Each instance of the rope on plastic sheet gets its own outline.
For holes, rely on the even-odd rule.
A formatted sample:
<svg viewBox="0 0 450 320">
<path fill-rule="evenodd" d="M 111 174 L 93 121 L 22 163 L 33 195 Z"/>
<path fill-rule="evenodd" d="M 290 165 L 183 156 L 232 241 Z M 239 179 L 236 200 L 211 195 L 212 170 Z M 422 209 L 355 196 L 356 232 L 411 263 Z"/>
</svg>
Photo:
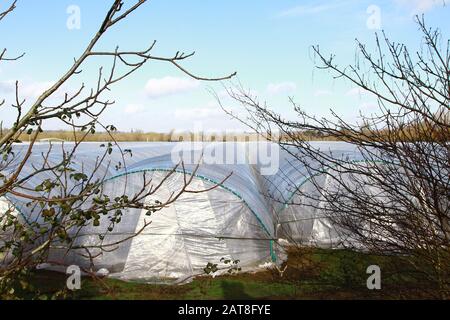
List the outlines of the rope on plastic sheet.
<svg viewBox="0 0 450 320">
<path fill-rule="evenodd" d="M 266 226 L 258 215 L 250 206 L 242 196 L 242 195 L 230 188 L 215 180 L 202 175 L 197 174 L 193 174 L 192 172 L 184 170 L 169 168 L 150 168 L 148 169 L 144 169 L 128 171 L 114 176 L 106 179 L 105 178 L 104 182 L 110 181 L 118 178 L 124 176 L 132 174 L 150 172 L 174 172 L 183 174 L 187 174 L 208 182 L 214 184 L 238 197 L 250 211 L 254 215 L 258 222 L 262 227 L 265 232 L 269 237 L 273 238 L 271 234 Z M 278 260 L 274 251 L 274 240 L 269 240 L 270 254 L 272 261 L 275 262 Z"/>
<path fill-rule="evenodd" d="M 277 212 L 277 216 L 278 215 L 282 212 L 289 207 L 289 203 L 294 197 L 298 189 L 300 188 L 306 183 L 316 177 L 326 173 L 326 170 L 324 165 L 321 170 L 318 172 L 307 177 L 300 181 L 300 183 L 295 186 L 295 190 L 291 192 L 291 193 L 281 209 Z M 381 160 L 370 161 L 366 160 L 352 160 L 351 159 L 350 164 L 355 163 L 389 163 L 389 162 Z M 340 165 L 338 164 L 327 169 L 333 169 Z"/>
<path fill-rule="evenodd" d="M 29 226 L 31 226 L 31 223 L 26 216 L 22 211 L 21 209 L 17 207 L 9 197 L 5 194 L 3 197 L 7 200 L 22 217 Z"/>
</svg>

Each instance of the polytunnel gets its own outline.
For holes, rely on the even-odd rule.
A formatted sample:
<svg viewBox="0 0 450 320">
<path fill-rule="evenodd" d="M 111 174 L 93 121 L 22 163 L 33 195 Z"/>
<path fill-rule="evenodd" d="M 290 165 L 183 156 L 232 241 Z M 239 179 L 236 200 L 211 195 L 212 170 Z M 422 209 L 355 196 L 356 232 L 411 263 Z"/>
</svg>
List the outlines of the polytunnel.
<svg viewBox="0 0 450 320">
<path fill-rule="evenodd" d="M 331 247 L 338 245 L 341 241 L 342 230 L 338 230 L 323 213 L 318 202 L 318 188 L 325 191 L 331 191 L 334 187 L 330 174 L 320 174 L 321 168 L 320 162 L 313 159 L 309 159 L 295 148 L 284 147 L 280 153 L 280 166 L 278 174 L 264 177 L 263 187 L 273 202 L 274 219 L 277 224 L 277 236 L 292 243 Z M 334 159 L 342 159 L 349 162 L 357 162 L 363 159 L 361 154 L 353 144 L 342 142 L 310 142 L 311 147 L 333 156 Z M 308 161 L 308 166 L 302 163 Z"/>
<path fill-rule="evenodd" d="M 114 147 L 108 161 L 97 167 L 96 159 L 104 152 L 99 143 L 83 143 L 74 157 L 74 166 L 86 173 L 96 170 L 97 175 L 104 177 L 103 192 L 111 198 L 125 194 L 130 196 L 141 190 L 144 180 L 156 185 L 165 180 L 156 193 L 151 195 L 146 201 L 158 200 L 163 203 L 180 189 L 186 176 L 192 176 L 192 183 L 188 186 L 189 192 L 185 192 L 172 204 L 148 217 L 145 210 L 131 208 L 125 210 L 120 223 L 111 232 L 107 232 L 108 216 L 101 217 L 100 226 L 87 225 L 77 235 L 74 246 L 95 246 L 101 243 L 120 243 L 113 250 L 93 252 L 96 270 L 106 268 L 112 277 L 149 281 L 171 281 L 187 279 L 200 274 L 208 263 L 220 263 L 221 259 L 238 260 L 243 270 L 255 270 L 261 265 L 271 262 L 279 263 L 283 258 L 283 251 L 275 245 L 276 235 L 276 224 L 273 219 L 271 203 L 264 195 L 256 165 L 228 160 L 228 163 L 203 163 L 197 166 L 196 162 L 188 161 L 168 175 L 177 164 L 174 160 L 174 147 L 181 144 L 165 143 L 118 144 L 123 149 L 131 149 L 132 156 L 127 156 L 125 167 L 115 165 L 123 161 L 122 154 Z M 84 256 L 81 249 L 67 252 L 66 247 L 50 251 L 49 261 L 61 261 L 66 265 L 75 264 L 86 267 L 90 267 L 90 260 Z M 225 144 L 197 144 L 183 143 L 184 152 L 190 152 L 194 159 L 217 152 Z M 20 197 L 7 195 L 8 200 L 14 205 L 27 223 L 39 219 Z M 29 162 L 39 166 L 49 144 L 35 145 Z M 62 159 L 64 146 L 53 147 L 46 161 L 56 163 Z M 31 189 L 50 176 L 48 172 L 37 175 L 26 183 Z M 246 153 L 245 144 L 234 144 L 236 157 Z M 26 176 L 34 168 L 26 166 L 20 176 Z M 17 146 L 15 151 L 19 155 L 25 151 L 26 146 Z M 142 231 L 143 225 L 150 220 L 151 224 Z M 107 234 L 101 241 L 99 234 Z"/>
</svg>

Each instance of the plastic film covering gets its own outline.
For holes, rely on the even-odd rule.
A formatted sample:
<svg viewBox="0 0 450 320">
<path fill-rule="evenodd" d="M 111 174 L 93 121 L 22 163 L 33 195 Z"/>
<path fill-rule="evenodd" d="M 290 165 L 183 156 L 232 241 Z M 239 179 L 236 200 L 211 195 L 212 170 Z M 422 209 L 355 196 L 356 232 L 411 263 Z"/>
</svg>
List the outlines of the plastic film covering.
<svg viewBox="0 0 450 320">
<path fill-rule="evenodd" d="M 234 144 L 234 156 L 224 162 L 218 156 L 230 148 L 222 143 L 210 144 L 150 143 L 118 144 L 121 149 L 131 149 L 131 153 L 123 155 L 116 145 L 106 161 L 98 162 L 105 150 L 99 143 L 85 143 L 80 145 L 73 159 L 72 168 L 104 179 L 103 192 L 111 198 L 125 194 L 131 197 L 141 190 L 145 180 L 157 186 L 160 181 L 165 180 L 161 188 L 145 201 L 159 200 L 163 203 L 182 187 L 185 176 L 194 176 L 188 189 L 196 191 L 209 190 L 205 192 L 183 193 L 176 202 L 149 217 L 141 209 L 127 209 L 120 223 L 101 240 L 100 235 L 105 232 L 109 224 L 108 216 L 101 217 L 100 227 L 86 226 L 77 236 L 74 247 L 94 248 L 100 244 L 111 249 L 105 252 L 91 249 L 96 269 L 106 268 L 113 277 L 146 281 L 164 281 L 183 280 L 202 273 L 207 263 L 219 263 L 222 258 L 240 261 L 241 268 L 255 270 L 258 266 L 268 262 L 281 261 L 282 252 L 274 246 L 276 231 L 270 204 L 263 192 L 257 166 L 236 158 L 252 157 L 245 144 Z M 49 149 L 49 144 L 37 144 L 28 162 L 38 167 L 45 161 L 52 165 L 58 164 L 73 146 L 69 144 L 55 144 Z M 84 249 L 68 251 L 63 248 L 50 251 L 49 261 L 61 261 L 65 264 L 77 264 L 88 268 L 91 262 L 85 255 Z M 36 221 L 40 218 L 24 200 L 8 194 L 8 198 L 28 222 Z M 38 174 L 25 182 L 30 189 L 51 177 L 51 173 L 47 171 Z M 174 156 L 174 146 L 190 153 L 195 161 L 185 161 Z M 26 151 L 27 145 L 19 145 L 15 147 L 16 166 Z M 35 170 L 27 164 L 19 177 L 24 178 Z M 150 225 L 142 230 L 143 224 L 150 221 Z M 168 175 L 177 164 L 176 172 Z M 216 161 L 211 161 L 216 154 Z M 182 167 L 179 160 L 183 161 Z"/>
<path fill-rule="evenodd" d="M 321 166 L 319 161 L 309 160 L 300 152 L 294 148 L 284 148 L 280 153 L 280 168 L 276 175 L 264 176 L 263 187 L 273 200 L 274 219 L 278 224 L 277 236 L 292 242 L 333 247 L 342 240 L 342 230 L 336 230 L 335 226 L 325 217 L 321 205 L 316 184 L 325 192 L 332 192 L 336 186 L 328 176 L 333 173 L 320 174 Z M 341 142 L 310 142 L 312 147 L 336 159 L 343 160 L 347 162 L 359 162 L 364 158 L 360 151 L 352 144 Z M 300 157 L 312 169 L 308 170 L 304 163 L 298 160 Z"/>
</svg>

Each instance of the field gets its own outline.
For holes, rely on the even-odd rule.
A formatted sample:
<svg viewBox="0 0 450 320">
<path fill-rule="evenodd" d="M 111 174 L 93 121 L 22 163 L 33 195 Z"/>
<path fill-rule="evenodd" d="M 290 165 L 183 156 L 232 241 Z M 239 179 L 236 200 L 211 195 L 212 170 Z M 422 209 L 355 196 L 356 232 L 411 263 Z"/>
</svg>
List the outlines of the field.
<svg viewBox="0 0 450 320">
<path fill-rule="evenodd" d="M 88 133 L 85 137 L 83 132 L 79 131 L 57 130 L 46 130 L 38 135 L 37 141 L 55 140 L 60 141 L 79 141 L 82 139 L 87 142 L 110 142 L 114 141 L 119 142 L 167 142 L 190 141 L 203 141 L 208 142 L 213 141 L 232 142 L 261 141 L 266 139 L 262 136 L 254 133 L 246 132 L 227 133 L 213 132 L 177 132 L 173 130 L 170 132 L 146 132 L 139 130 L 128 132 L 102 132 Z M 336 140 L 331 137 L 320 136 L 313 132 L 306 132 L 298 136 L 303 139 L 313 141 L 325 141 Z M 24 132 L 18 136 L 17 142 L 28 142 L 32 137 Z M 0 129 L 0 139 L 10 129 Z"/>
<path fill-rule="evenodd" d="M 256 273 L 244 273 L 213 278 L 209 277 L 199 277 L 190 283 L 179 285 L 156 285 L 128 282 L 112 279 L 104 279 L 100 282 L 86 278 L 82 280 L 82 289 L 74 292 L 67 292 L 65 298 L 73 299 L 102 300 L 119 299 L 123 300 L 134 299 L 140 300 L 155 299 L 187 299 L 198 300 L 221 299 L 352 299 L 420 299 L 433 298 L 426 291 L 427 283 L 408 274 L 406 267 L 397 257 L 380 257 L 342 250 L 308 249 L 289 251 L 288 266 L 282 278 L 277 270 L 269 270 Z M 32 280 L 33 285 L 40 290 L 40 298 L 49 298 L 66 282 L 66 275 L 46 271 L 37 273 Z M 382 290 L 368 290 L 366 286 L 366 267 L 373 264 L 379 265 L 382 271 Z M 30 293 L 23 292 L 24 298 L 31 298 Z"/>
</svg>

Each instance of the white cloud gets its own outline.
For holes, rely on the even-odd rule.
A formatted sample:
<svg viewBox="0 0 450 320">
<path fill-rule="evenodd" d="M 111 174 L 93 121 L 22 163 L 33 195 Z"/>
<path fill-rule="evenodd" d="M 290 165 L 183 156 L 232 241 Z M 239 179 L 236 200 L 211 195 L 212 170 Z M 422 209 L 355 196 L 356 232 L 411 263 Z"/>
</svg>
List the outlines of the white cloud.
<svg viewBox="0 0 450 320">
<path fill-rule="evenodd" d="M 34 99 L 40 96 L 44 92 L 51 87 L 55 83 L 52 81 L 39 81 L 23 80 L 19 80 L 18 86 L 19 92 L 19 98 L 24 99 Z M 4 81 L 0 81 L 0 92 L 7 94 L 15 95 L 16 87 L 16 80 L 6 80 Z M 56 98 L 64 96 L 62 92 L 63 88 L 62 88 L 52 96 Z"/>
<path fill-rule="evenodd" d="M 222 110 L 216 109 L 210 107 L 207 107 L 203 108 L 180 108 L 175 110 L 174 114 L 175 118 L 179 119 L 190 120 L 206 120 L 211 118 L 215 118 L 221 116 L 225 115 L 224 114 Z"/>
<path fill-rule="evenodd" d="M 318 4 L 300 5 L 290 8 L 279 13 L 277 15 L 278 18 L 289 17 L 294 17 L 298 16 L 315 14 L 323 12 L 332 10 L 348 4 L 348 1 L 337 1 L 331 2 L 329 1 Z"/>
<path fill-rule="evenodd" d="M 125 107 L 124 112 L 127 114 L 134 114 L 142 112 L 145 109 L 143 105 L 135 104 L 129 104 Z"/>
<path fill-rule="evenodd" d="M 361 96 L 370 94 L 370 92 L 359 87 L 354 87 L 346 92 L 346 96 L 353 97 L 361 97 Z"/>
<path fill-rule="evenodd" d="M 15 81 L 9 80 L 5 80 L 7 81 L 0 81 L 0 92 L 3 93 L 9 93 L 14 92 Z"/>
<path fill-rule="evenodd" d="M 292 82 L 283 82 L 279 83 L 272 83 L 267 86 L 267 92 L 271 95 L 286 94 L 294 92 L 297 88 L 296 84 Z"/>
<path fill-rule="evenodd" d="M 446 5 L 445 0 L 396 0 L 394 1 L 401 5 L 407 7 L 411 10 L 411 14 L 419 14 L 427 12 L 433 9 L 434 7 L 438 6 L 442 6 Z"/>
<path fill-rule="evenodd" d="M 174 114 L 175 118 L 184 120 L 184 121 L 188 120 L 192 121 L 193 120 L 206 120 L 219 119 L 219 118 L 223 119 L 226 115 L 226 114 L 220 107 L 216 100 L 211 100 L 202 107 L 184 107 L 175 109 Z"/>
<path fill-rule="evenodd" d="M 35 81 L 27 79 L 25 80 L 19 80 L 19 99 L 33 100 L 37 98 L 41 95 L 53 85 L 56 83 L 53 81 Z M 0 81 L 0 93 L 7 95 L 14 99 L 15 99 L 16 89 L 16 80 L 7 80 L 3 81 Z M 69 93 L 74 90 L 69 90 L 67 85 L 63 85 L 59 90 L 52 95 L 51 98 L 59 99 L 64 98 L 65 91 Z"/>
<path fill-rule="evenodd" d="M 54 83 L 55 82 L 50 81 L 47 81 L 43 82 L 35 82 L 26 84 L 22 87 L 21 88 L 20 92 L 25 96 L 36 98 L 38 97 L 44 92 L 51 87 Z"/>
<path fill-rule="evenodd" d="M 378 110 L 379 104 L 378 106 L 377 102 L 364 102 L 360 104 L 359 109 L 362 112 L 372 112 Z"/>
<path fill-rule="evenodd" d="M 355 1 L 333 0 L 335 1 L 324 1 L 317 3 L 306 4 L 295 6 L 280 12 L 275 16 L 278 18 L 303 16 L 306 15 L 311 15 L 333 10 L 340 8 Z M 419 14 L 427 12 L 438 6 L 444 6 L 447 1 L 445 0 L 392 0 L 396 3 L 404 7 L 408 7 L 412 14 Z"/>
<path fill-rule="evenodd" d="M 314 94 L 315 97 L 327 96 L 332 95 L 332 92 L 328 90 L 320 89 L 319 89 L 315 91 Z"/>
<path fill-rule="evenodd" d="M 195 89 L 200 85 L 199 82 L 192 79 L 177 77 L 173 77 L 167 76 L 167 77 L 156 79 L 149 79 L 145 87 L 145 91 L 146 95 L 150 98 L 158 98 L 164 96 L 172 95 L 186 92 L 191 91 Z"/>
<path fill-rule="evenodd" d="M 256 99 L 260 94 L 258 90 L 253 89 L 243 88 L 242 91 L 238 88 L 229 88 L 228 91 L 224 90 L 220 92 L 219 91 L 218 98 L 221 99 L 232 99 L 231 97 L 235 94 L 239 95 L 242 93 L 248 96 Z"/>
</svg>

